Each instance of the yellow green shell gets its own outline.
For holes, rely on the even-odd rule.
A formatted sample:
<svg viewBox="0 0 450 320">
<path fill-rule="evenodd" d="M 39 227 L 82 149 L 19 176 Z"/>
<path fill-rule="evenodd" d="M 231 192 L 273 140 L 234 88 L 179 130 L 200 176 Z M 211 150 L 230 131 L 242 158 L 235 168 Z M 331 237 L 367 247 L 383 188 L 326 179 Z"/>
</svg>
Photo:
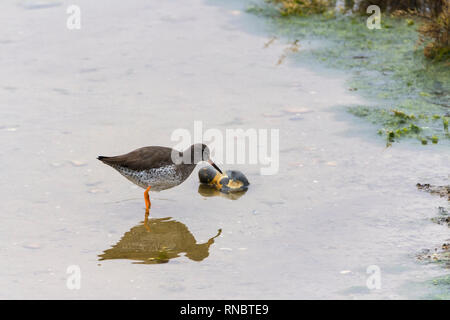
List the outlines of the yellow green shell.
<svg viewBox="0 0 450 320">
<path fill-rule="evenodd" d="M 247 179 L 244 174 L 239 171 L 229 170 L 222 174 L 213 169 L 213 168 L 209 166 L 199 169 L 199 179 L 201 183 L 209 185 L 224 193 L 237 192 L 243 191 L 247 190 L 249 183 Z"/>
</svg>

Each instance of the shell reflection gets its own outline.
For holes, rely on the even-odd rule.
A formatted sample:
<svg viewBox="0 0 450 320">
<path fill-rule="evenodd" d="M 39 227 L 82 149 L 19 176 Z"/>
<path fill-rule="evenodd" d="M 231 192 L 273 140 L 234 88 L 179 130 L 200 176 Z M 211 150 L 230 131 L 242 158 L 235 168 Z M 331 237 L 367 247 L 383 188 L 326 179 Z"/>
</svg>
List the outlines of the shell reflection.
<svg viewBox="0 0 450 320">
<path fill-rule="evenodd" d="M 232 200 L 236 200 L 240 198 L 247 192 L 246 190 L 232 193 L 224 193 L 218 190 L 213 186 L 208 185 L 204 184 L 200 184 L 198 188 L 198 193 L 201 195 L 205 197 L 221 197 L 226 198 Z"/>
</svg>

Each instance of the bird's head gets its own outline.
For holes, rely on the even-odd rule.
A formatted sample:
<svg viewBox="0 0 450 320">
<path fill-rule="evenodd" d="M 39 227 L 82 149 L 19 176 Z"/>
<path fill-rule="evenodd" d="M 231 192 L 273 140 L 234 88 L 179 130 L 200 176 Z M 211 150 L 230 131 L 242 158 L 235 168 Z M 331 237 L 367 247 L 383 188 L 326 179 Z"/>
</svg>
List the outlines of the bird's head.
<svg viewBox="0 0 450 320">
<path fill-rule="evenodd" d="M 210 150 L 207 145 L 203 144 L 193 144 L 190 148 L 191 161 L 193 161 L 190 163 L 196 164 L 199 162 L 203 161 L 207 162 L 215 168 L 218 172 L 222 173 L 222 172 L 219 168 L 210 158 Z"/>
</svg>

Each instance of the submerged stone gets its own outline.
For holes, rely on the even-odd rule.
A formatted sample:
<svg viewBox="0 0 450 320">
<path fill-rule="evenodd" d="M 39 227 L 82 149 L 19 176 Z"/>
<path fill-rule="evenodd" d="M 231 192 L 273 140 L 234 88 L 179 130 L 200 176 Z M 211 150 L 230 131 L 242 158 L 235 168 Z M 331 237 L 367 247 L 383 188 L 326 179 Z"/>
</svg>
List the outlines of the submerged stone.
<svg viewBox="0 0 450 320">
<path fill-rule="evenodd" d="M 447 198 L 450 202 L 450 185 L 444 186 L 436 186 L 428 184 L 423 184 L 417 183 L 416 185 L 419 190 L 422 190 L 428 192 L 432 194 L 436 194 L 441 196 L 442 197 L 447 197 Z"/>
</svg>

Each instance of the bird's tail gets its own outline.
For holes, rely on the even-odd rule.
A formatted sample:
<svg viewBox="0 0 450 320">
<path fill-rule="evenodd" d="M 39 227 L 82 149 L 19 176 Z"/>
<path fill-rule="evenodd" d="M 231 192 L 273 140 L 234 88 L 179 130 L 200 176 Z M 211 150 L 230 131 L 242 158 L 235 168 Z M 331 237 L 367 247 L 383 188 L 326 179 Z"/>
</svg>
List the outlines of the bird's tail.
<svg viewBox="0 0 450 320">
<path fill-rule="evenodd" d="M 96 158 L 102 162 L 107 165 L 112 166 L 117 163 L 117 157 L 111 156 L 113 157 L 103 156 L 99 156 Z"/>
</svg>

